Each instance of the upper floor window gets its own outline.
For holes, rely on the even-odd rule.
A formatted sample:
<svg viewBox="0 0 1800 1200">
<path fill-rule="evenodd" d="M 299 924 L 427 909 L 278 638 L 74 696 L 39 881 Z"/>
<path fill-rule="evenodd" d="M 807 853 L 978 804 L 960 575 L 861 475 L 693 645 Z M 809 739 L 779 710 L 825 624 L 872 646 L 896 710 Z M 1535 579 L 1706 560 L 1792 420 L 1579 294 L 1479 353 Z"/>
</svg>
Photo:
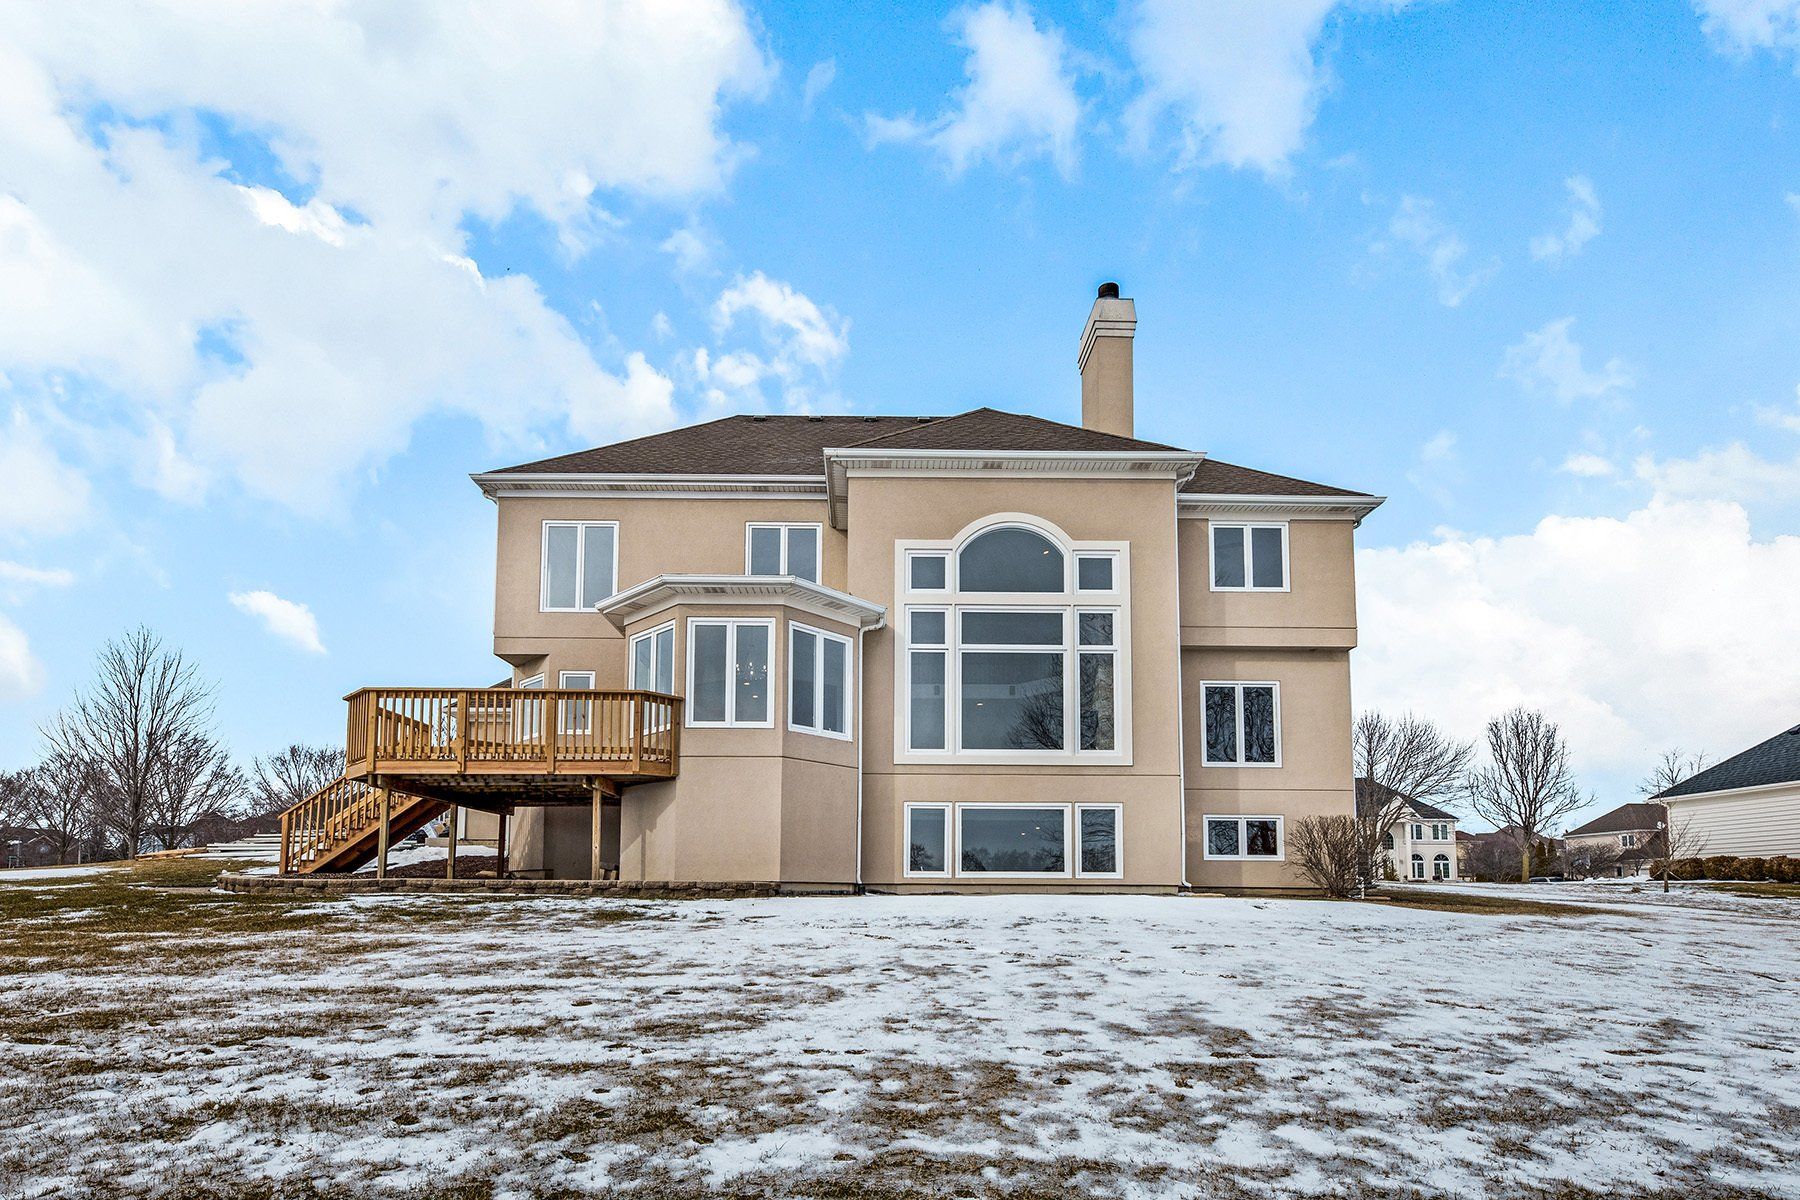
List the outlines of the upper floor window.
<svg viewBox="0 0 1800 1200">
<path fill-rule="evenodd" d="M 1620 847 L 1628 849 L 1637 847 L 1637 836 L 1633 833 L 1620 834 Z"/>
<path fill-rule="evenodd" d="M 900 557 L 901 588 L 913 601 L 903 611 L 900 669 L 903 677 L 898 739 L 903 753 L 986 757 L 999 762 L 1019 753 L 1066 756 L 1119 753 L 1126 742 L 1124 670 L 1128 645 L 1127 612 L 1116 573 L 1126 551 L 1122 546 L 1089 553 L 1024 524 L 1004 524 L 980 531 L 959 547 L 909 549 Z M 1094 606 L 1094 592 L 1108 592 L 1104 607 Z M 1101 566 L 1082 570 L 1090 559 Z"/>
<path fill-rule="evenodd" d="M 671 623 L 645 633 L 634 636 L 631 640 L 630 685 L 633 689 L 669 693 L 674 693 L 674 640 L 675 626 Z"/>
<path fill-rule="evenodd" d="M 1278 685 L 1274 683 L 1209 682 L 1202 685 L 1202 707 L 1204 763 L 1209 766 L 1279 766 L 1280 757 Z"/>
<path fill-rule="evenodd" d="M 1424 840 L 1424 826 L 1420 823 L 1414 823 L 1410 825 L 1410 836 L 1411 840 L 1418 841 Z"/>
<path fill-rule="evenodd" d="M 746 573 L 753 575 L 791 575 L 810 582 L 818 582 L 820 578 L 820 524 L 751 523 L 747 526 L 746 557 Z"/>
<path fill-rule="evenodd" d="M 847 638 L 795 623 L 789 625 L 789 727 L 798 731 L 839 738 L 849 738 L 849 716 L 851 643 Z"/>
<path fill-rule="evenodd" d="M 1432 839 L 1440 841 L 1449 840 L 1450 836 L 1450 828 L 1448 824 L 1439 823 L 1432 825 Z"/>
<path fill-rule="evenodd" d="M 616 561 L 618 526 L 616 522 L 545 521 L 543 527 L 541 582 L 541 610 L 546 611 L 589 611 L 616 592 Z"/>
<path fill-rule="evenodd" d="M 1284 524 L 1230 524 L 1212 523 L 1211 528 L 1212 574 L 1212 590 L 1279 591 L 1288 589 L 1288 527 Z"/>
<path fill-rule="evenodd" d="M 691 619 L 688 626 L 687 723 L 691 726 L 769 726 L 773 725 L 770 667 L 774 622 L 768 619 Z"/>
</svg>

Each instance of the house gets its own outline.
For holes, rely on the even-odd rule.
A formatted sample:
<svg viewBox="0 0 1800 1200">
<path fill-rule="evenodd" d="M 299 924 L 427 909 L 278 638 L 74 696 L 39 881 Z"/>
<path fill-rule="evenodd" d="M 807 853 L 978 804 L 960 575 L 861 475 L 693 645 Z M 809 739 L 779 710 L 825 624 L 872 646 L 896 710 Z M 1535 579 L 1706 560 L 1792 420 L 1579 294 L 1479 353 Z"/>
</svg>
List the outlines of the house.
<svg viewBox="0 0 1800 1200">
<path fill-rule="evenodd" d="M 1584 875 L 1599 874 L 1624 877 L 1643 873 L 1664 845 L 1667 814 L 1662 804 L 1651 802 L 1635 802 L 1622 805 L 1564 834 L 1565 857 Z"/>
<path fill-rule="evenodd" d="M 1136 435 L 1133 412 L 1134 302 L 1102 286 L 1079 341 L 1080 425 L 982 407 L 950 416 L 740 415 L 473 476 L 497 510 L 494 652 L 512 668 L 509 688 L 366 688 L 349 697 L 347 776 L 287 815 L 285 871 L 341 870 L 456 806 L 500 815 L 495 841 L 508 871 L 561 878 L 774 883 L 785 889 L 889 891 L 1284 889 L 1306 886 L 1286 855 L 1287 830 L 1302 817 L 1352 812 L 1350 653 L 1357 638 L 1352 535 L 1381 497 L 1250 469 Z"/>
<path fill-rule="evenodd" d="M 1668 805 L 1670 828 L 1683 829 L 1699 844 L 1695 854 L 1747 857 L 1800 856 L 1800 724 L 1698 773 L 1655 797 Z"/>
<path fill-rule="evenodd" d="M 1456 843 L 1459 877 L 1475 881 L 1518 882 L 1523 864 L 1521 850 L 1525 840 L 1520 829 L 1509 825 L 1498 830 L 1476 834 L 1458 833 Z M 1534 876 L 1560 873 L 1560 859 L 1564 849 L 1560 839 L 1541 837 L 1532 840 L 1530 875 Z"/>
<path fill-rule="evenodd" d="M 38 867 L 57 864 L 58 859 L 57 844 L 54 838 L 40 830 L 29 827 L 0 825 L 0 868 Z"/>
<path fill-rule="evenodd" d="M 1456 846 L 1458 817 L 1448 811 L 1410 797 L 1403 797 L 1392 789 L 1366 778 L 1356 780 L 1358 810 L 1367 820 L 1379 819 L 1391 808 L 1395 815 L 1382 840 L 1385 865 L 1393 879 L 1445 881 L 1459 878 Z"/>
</svg>

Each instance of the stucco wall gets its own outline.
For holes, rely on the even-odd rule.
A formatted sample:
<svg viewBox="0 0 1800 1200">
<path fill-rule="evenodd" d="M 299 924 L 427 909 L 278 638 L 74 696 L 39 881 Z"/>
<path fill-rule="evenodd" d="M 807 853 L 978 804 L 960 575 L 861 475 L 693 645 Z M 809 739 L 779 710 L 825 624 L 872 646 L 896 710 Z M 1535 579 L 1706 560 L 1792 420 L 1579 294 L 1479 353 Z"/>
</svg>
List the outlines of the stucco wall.
<svg viewBox="0 0 1800 1200">
<path fill-rule="evenodd" d="M 1213 591 L 1211 585 L 1210 520 L 1184 515 L 1178 524 L 1182 565 L 1180 596 L 1183 645 L 1193 646 L 1267 646 L 1352 648 L 1356 637 L 1353 522 L 1347 519 L 1295 519 L 1288 521 L 1289 587 L 1287 591 Z M 1258 517 L 1225 516 L 1220 521 L 1269 523 Z"/>
</svg>

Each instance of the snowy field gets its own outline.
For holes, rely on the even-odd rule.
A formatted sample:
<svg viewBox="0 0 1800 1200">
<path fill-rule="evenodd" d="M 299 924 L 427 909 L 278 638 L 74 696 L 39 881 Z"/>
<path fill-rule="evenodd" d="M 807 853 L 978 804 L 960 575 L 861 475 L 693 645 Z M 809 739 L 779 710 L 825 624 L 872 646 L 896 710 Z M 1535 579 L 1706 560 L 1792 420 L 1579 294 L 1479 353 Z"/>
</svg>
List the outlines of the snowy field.
<svg viewBox="0 0 1800 1200">
<path fill-rule="evenodd" d="M 0 890 L 0 1195 L 49 1196 L 1095 1196 L 1800 1197 L 1800 902 L 1687 887 L 1674 896 L 1606 884 L 1529 889 L 1586 908 L 1527 914 L 1444 912 L 1404 905 L 1192 898 L 887 898 L 631 904 L 431 895 L 307 901 L 148 887 L 121 874 Z M 1440 894 L 1526 896 L 1525 888 L 1440 890 Z"/>
</svg>

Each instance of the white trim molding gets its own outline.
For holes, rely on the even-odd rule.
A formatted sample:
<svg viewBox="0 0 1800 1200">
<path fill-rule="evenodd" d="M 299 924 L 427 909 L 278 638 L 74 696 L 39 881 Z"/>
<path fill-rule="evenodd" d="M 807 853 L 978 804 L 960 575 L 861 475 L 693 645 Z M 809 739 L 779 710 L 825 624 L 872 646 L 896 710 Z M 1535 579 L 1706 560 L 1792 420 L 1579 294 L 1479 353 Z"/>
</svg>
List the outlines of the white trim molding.
<svg viewBox="0 0 1800 1200">
<path fill-rule="evenodd" d="M 1386 497 L 1338 495 L 1324 496 L 1296 496 L 1182 493 L 1177 496 L 1178 517 L 1189 519 L 1263 520 L 1352 520 L 1358 523 L 1386 501 Z"/>
<path fill-rule="evenodd" d="M 734 499 L 750 496 L 765 499 L 822 500 L 826 492 L 824 474 L 792 475 L 543 472 L 502 471 L 472 474 L 470 478 L 490 501 L 506 497 L 551 498 L 635 498 Z"/>
<path fill-rule="evenodd" d="M 627 623 L 660 613 L 677 605 L 775 604 L 864 628 L 878 628 L 885 619 L 886 607 L 810 581 L 788 576 L 662 574 L 623 591 L 599 607 L 599 612 L 621 630 Z"/>
</svg>

